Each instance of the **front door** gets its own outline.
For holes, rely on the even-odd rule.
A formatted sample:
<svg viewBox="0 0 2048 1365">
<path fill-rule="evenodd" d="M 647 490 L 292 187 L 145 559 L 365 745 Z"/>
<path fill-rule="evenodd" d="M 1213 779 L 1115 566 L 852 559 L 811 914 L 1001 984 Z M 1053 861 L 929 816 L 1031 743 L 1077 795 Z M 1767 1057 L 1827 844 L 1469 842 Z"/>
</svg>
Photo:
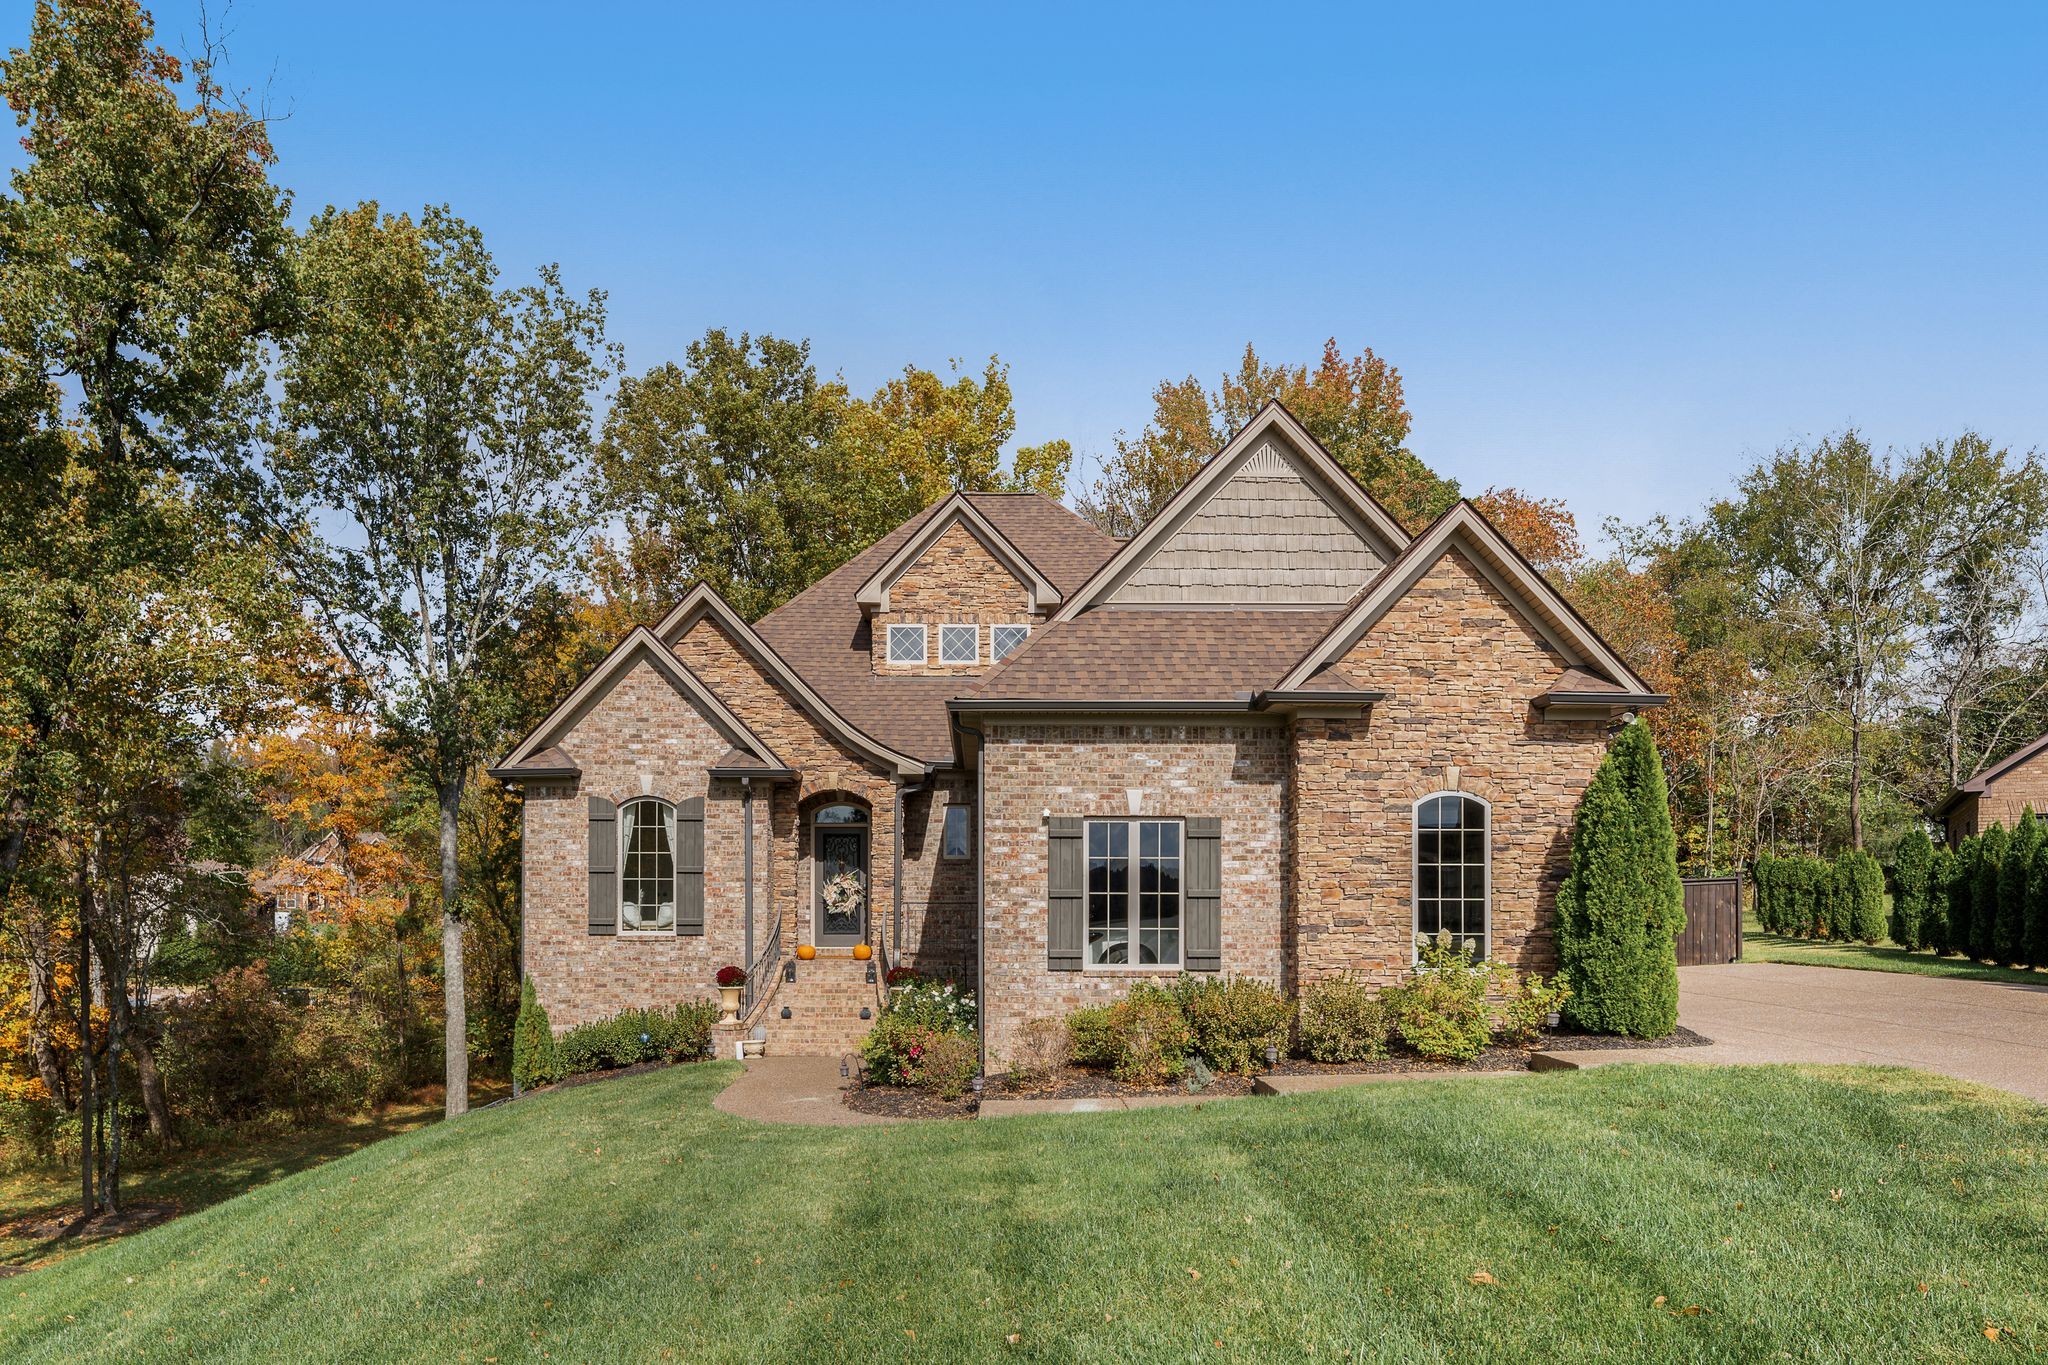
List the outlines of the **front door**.
<svg viewBox="0 0 2048 1365">
<path fill-rule="evenodd" d="M 814 942 L 820 946 L 848 946 L 864 941 L 867 929 L 869 832 L 863 813 L 853 806 L 832 806 L 820 810 L 814 821 Z"/>
</svg>

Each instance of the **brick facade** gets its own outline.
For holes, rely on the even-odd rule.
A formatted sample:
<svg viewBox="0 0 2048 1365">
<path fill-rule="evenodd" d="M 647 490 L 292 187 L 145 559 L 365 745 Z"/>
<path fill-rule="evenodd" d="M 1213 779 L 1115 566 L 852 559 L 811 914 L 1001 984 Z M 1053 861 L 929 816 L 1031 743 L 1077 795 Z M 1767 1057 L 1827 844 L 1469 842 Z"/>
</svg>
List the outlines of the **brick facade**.
<svg viewBox="0 0 2048 1365">
<path fill-rule="evenodd" d="M 1279 983 L 1283 967 L 1282 916 L 1287 833 L 1282 808 L 1287 782 L 1288 747 L 1284 721 L 1247 719 L 1230 721 L 1114 722 L 1110 720 L 990 724 L 982 759 L 986 800 L 986 1029 L 992 1068 L 998 1069 L 1020 1026 L 1031 1018 L 1063 1016 L 1075 1008 L 1117 997 L 1139 976 L 1170 980 L 1179 969 L 1100 968 L 1056 973 L 1047 967 L 1048 834 L 1044 813 L 1084 816 L 1222 817 L 1224 971 Z"/>
<path fill-rule="evenodd" d="M 1999 823 L 2010 831 L 2030 806 L 2038 815 L 2048 814 L 2048 751 L 2021 762 L 1987 782 L 1984 792 L 1963 795 L 1950 810 L 1947 818 L 1948 838 L 1952 846 L 1971 834 L 1980 834 Z"/>
<path fill-rule="evenodd" d="M 999 623 L 1031 624 L 1029 590 L 963 526 L 956 524 L 943 532 L 889 587 L 889 610 L 873 615 L 871 653 L 875 673 L 893 676 L 974 676 L 991 667 L 991 625 Z M 927 659 L 923 665 L 892 665 L 887 658 L 887 626 L 893 623 L 927 625 Z M 941 664 L 939 624 L 976 624 L 978 644 L 976 664 Z"/>
<path fill-rule="evenodd" d="M 1413 917 L 1413 805 L 1419 798 L 1444 790 L 1475 794 L 1491 805 L 1491 954 L 1523 971 L 1554 971 L 1555 893 L 1566 871 L 1573 811 L 1607 748 L 1605 720 L 1545 720 L 1529 704 L 1560 672 L 1561 661 L 1523 616 L 1461 552 L 1447 553 L 1345 656 L 1343 671 L 1391 694 L 1362 720 L 1301 719 L 1295 729 L 1292 760 L 1296 783 L 1289 805 L 1294 847 L 1290 974 L 1302 981 L 1346 971 L 1386 984 L 1400 977 L 1410 963 Z"/>
</svg>

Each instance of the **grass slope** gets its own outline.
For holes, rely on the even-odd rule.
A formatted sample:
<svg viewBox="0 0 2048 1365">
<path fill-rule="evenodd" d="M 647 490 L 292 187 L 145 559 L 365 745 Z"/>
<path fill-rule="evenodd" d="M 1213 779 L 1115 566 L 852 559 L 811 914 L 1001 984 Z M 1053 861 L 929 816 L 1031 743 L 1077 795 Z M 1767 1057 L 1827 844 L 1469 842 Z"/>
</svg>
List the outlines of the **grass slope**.
<svg viewBox="0 0 2048 1365">
<path fill-rule="evenodd" d="M 1848 968 L 1950 978 L 2048 986 L 2048 971 L 1989 965 L 1958 957 L 1938 957 L 1930 952 L 1910 950 L 1888 940 L 1874 945 L 1780 936 L 1758 930 L 1751 924 L 1746 925 L 1743 961 Z"/>
<path fill-rule="evenodd" d="M 708 1106 L 733 1067 L 719 1062 L 548 1095 L 395 1138 L 171 1224 L 0 1284 L 0 1357 L 11 1361 L 764 1360 L 1283 1358 L 1429 1360 L 2001 1357 L 2047 1346 L 2048 1108 L 1903 1070 L 1619 1066 L 1563 1075 L 1408 1082 L 1309 1096 L 1119 1114 L 840 1130 L 752 1125 Z"/>
</svg>

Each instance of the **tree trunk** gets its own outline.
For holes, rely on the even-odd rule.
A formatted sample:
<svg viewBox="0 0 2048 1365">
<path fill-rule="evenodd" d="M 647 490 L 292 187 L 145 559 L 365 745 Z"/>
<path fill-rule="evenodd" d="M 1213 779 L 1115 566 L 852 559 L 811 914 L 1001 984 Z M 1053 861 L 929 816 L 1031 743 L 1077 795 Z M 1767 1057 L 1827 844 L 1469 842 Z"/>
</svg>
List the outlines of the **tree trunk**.
<svg viewBox="0 0 2048 1365">
<path fill-rule="evenodd" d="M 1864 671 L 1859 663 L 1854 674 L 1851 713 L 1851 771 L 1849 801 L 1849 816 L 1852 847 L 1857 850 L 1863 849 L 1862 799 L 1861 784 L 1862 762 L 1862 738 Z"/>
<path fill-rule="evenodd" d="M 457 819 L 463 784 L 460 774 L 443 780 L 439 790 L 443 961 L 445 1020 L 444 1047 L 446 1088 L 444 1114 L 451 1118 L 466 1113 L 468 1106 L 468 1071 L 466 1045 L 466 1014 L 462 924 L 458 911 Z"/>
<path fill-rule="evenodd" d="M 79 918 L 77 987 L 79 1002 L 78 1024 L 80 1069 L 81 1192 L 83 1217 L 89 1219 L 96 1213 L 94 1132 L 97 1114 L 91 1023 L 91 977 L 92 959 L 90 925 L 91 899 L 87 871 L 81 860 L 78 879 L 78 914 Z"/>
<path fill-rule="evenodd" d="M 125 986 L 111 998 L 115 1024 L 123 1049 L 135 1061 L 141 1095 L 152 1135 L 168 1140 L 171 1134 L 171 1117 L 163 1091 L 162 1078 L 150 1045 L 138 1031 Z"/>
<path fill-rule="evenodd" d="M 29 1042 L 36 1069 L 48 1092 L 52 1105 L 68 1113 L 71 1107 L 70 1087 L 53 1040 L 51 1022 L 59 1007 L 53 964 L 49 958 L 50 945 L 41 930 L 31 929 L 24 937 L 30 942 L 27 957 L 29 984 Z"/>
</svg>

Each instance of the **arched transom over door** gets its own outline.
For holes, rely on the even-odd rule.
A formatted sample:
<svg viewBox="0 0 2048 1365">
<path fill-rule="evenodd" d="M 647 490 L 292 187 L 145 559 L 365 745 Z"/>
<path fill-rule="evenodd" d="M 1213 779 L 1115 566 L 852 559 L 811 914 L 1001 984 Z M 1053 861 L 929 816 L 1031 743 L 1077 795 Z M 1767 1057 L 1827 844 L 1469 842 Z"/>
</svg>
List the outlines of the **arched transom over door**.
<svg viewBox="0 0 2048 1365">
<path fill-rule="evenodd" d="M 814 880 L 814 941 L 820 946 L 849 946 L 866 940 L 870 880 L 869 869 L 870 830 L 867 812 L 859 806 L 841 803 L 820 807 L 812 817 Z"/>
</svg>

